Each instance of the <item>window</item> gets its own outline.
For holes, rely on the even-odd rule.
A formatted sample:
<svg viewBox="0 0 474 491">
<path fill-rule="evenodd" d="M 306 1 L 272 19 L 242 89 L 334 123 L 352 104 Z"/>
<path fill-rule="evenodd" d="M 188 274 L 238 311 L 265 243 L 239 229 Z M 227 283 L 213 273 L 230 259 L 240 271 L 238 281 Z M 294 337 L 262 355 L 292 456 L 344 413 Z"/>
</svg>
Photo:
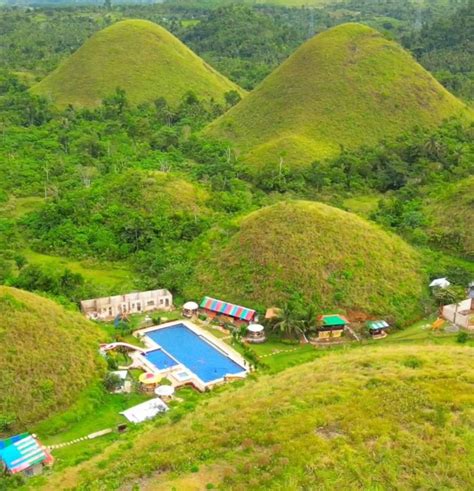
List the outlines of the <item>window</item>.
<svg viewBox="0 0 474 491">
<path fill-rule="evenodd" d="M 153 306 L 154 304 L 154 300 L 151 300 L 147 301 L 147 306 Z"/>
</svg>

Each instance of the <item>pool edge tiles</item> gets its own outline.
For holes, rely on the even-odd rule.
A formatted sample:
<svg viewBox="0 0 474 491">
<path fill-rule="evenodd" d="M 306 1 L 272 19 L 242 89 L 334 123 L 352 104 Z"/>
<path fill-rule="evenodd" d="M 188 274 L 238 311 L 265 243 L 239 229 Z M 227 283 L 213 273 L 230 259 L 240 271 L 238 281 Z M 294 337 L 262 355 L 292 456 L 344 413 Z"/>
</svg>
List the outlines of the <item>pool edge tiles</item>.
<svg viewBox="0 0 474 491">
<path fill-rule="evenodd" d="M 161 349 L 164 354 L 177 361 L 179 366 L 190 373 L 205 389 L 211 386 L 225 381 L 226 377 L 244 378 L 249 370 L 243 357 L 221 341 L 192 323 L 184 320 L 171 322 L 158 326 L 154 326 L 137 331 L 136 335 L 143 336 L 144 343 L 150 348 L 147 352 Z M 161 372 L 160 366 L 154 365 Z"/>
</svg>

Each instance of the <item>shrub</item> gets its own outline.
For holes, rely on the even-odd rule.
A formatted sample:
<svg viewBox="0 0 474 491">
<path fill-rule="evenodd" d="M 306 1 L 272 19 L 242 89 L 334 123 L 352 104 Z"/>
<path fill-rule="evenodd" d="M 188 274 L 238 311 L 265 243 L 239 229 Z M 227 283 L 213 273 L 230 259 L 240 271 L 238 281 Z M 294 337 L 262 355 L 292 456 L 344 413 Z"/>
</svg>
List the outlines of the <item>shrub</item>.
<svg viewBox="0 0 474 491">
<path fill-rule="evenodd" d="M 468 333 L 465 331 L 461 331 L 457 334 L 456 341 L 457 343 L 464 344 L 468 341 L 469 337 Z"/>
<path fill-rule="evenodd" d="M 423 365 L 423 361 L 418 358 L 415 356 L 410 356 L 406 358 L 405 358 L 402 363 L 403 365 L 409 368 L 413 368 L 414 369 L 419 368 Z"/>
<path fill-rule="evenodd" d="M 120 377 L 116 374 L 112 373 L 108 373 L 105 377 L 103 382 L 105 387 L 108 391 L 112 392 L 120 388 L 122 384 Z"/>
</svg>

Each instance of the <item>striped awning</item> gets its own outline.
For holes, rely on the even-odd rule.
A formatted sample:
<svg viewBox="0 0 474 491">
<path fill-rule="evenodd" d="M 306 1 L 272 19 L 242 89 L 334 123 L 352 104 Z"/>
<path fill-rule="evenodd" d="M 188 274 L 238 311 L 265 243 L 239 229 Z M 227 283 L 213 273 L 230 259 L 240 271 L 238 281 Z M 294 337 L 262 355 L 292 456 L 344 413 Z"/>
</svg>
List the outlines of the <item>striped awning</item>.
<svg viewBox="0 0 474 491">
<path fill-rule="evenodd" d="M 249 321 L 253 320 L 256 312 L 254 310 L 222 301 L 209 297 L 204 297 L 201 302 L 200 307 L 204 309 L 231 317 L 242 320 Z"/>
<path fill-rule="evenodd" d="M 46 451 L 33 436 L 26 434 L 28 435 L 0 449 L 0 460 L 3 461 L 8 471 L 13 474 L 23 471 L 34 465 L 50 460 L 51 456 Z"/>
</svg>

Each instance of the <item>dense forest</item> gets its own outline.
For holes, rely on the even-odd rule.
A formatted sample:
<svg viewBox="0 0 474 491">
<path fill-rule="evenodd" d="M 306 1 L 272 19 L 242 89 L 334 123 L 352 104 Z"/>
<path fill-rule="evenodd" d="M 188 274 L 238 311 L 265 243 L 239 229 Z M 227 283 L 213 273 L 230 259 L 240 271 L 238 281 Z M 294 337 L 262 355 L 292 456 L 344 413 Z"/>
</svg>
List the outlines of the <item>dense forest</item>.
<svg viewBox="0 0 474 491">
<path fill-rule="evenodd" d="M 3 8 L 0 12 L 1 53 L 0 102 L 1 147 L 0 192 L 2 243 L 0 275 L 2 282 L 62 297 L 65 302 L 108 291 L 76 272 L 48 268 L 31 258 L 47 255 L 123 265 L 133 271 L 135 285 L 152 288 L 165 284 L 179 294 L 192 271 L 195 255 L 212 236 L 211 226 L 231 227 L 235 217 L 285 198 L 301 198 L 321 201 L 359 213 L 404 237 L 423 251 L 429 275 L 450 273 L 462 283 L 472 272 L 471 253 L 458 237 L 457 246 L 446 247 L 443 235 L 433 230 L 429 202 L 436 190 L 446 182 L 457 183 L 474 172 L 473 126 L 463 121 L 450 120 L 436 130 L 419 129 L 393 141 L 357 150 L 344 150 L 338 158 L 315 162 L 309 167 L 297 172 L 283 166 L 254 177 L 247 174 L 231 144 L 201 136 L 200 129 L 238 102 L 238 94 L 228 93 L 225 105 L 187 92 L 178 105 L 170 105 L 165 96 L 138 106 L 131 105 L 124 90 L 117 89 L 95 109 L 68 108 L 59 111 L 49 101 L 30 94 L 29 86 L 51 71 L 93 33 L 123 17 L 148 18 L 166 27 L 216 68 L 243 87 L 250 90 L 307 38 L 331 25 L 352 20 L 365 21 L 401 41 L 456 94 L 468 101 L 472 98 L 472 66 L 462 60 L 471 61 L 472 0 L 454 10 L 435 3 L 421 13 L 409 1 L 388 3 L 350 1 L 340 11 L 338 6 L 316 9 L 234 5 L 205 7 L 193 3 L 104 7 L 28 8 Z M 176 203 L 176 189 L 181 197 Z"/>
</svg>

